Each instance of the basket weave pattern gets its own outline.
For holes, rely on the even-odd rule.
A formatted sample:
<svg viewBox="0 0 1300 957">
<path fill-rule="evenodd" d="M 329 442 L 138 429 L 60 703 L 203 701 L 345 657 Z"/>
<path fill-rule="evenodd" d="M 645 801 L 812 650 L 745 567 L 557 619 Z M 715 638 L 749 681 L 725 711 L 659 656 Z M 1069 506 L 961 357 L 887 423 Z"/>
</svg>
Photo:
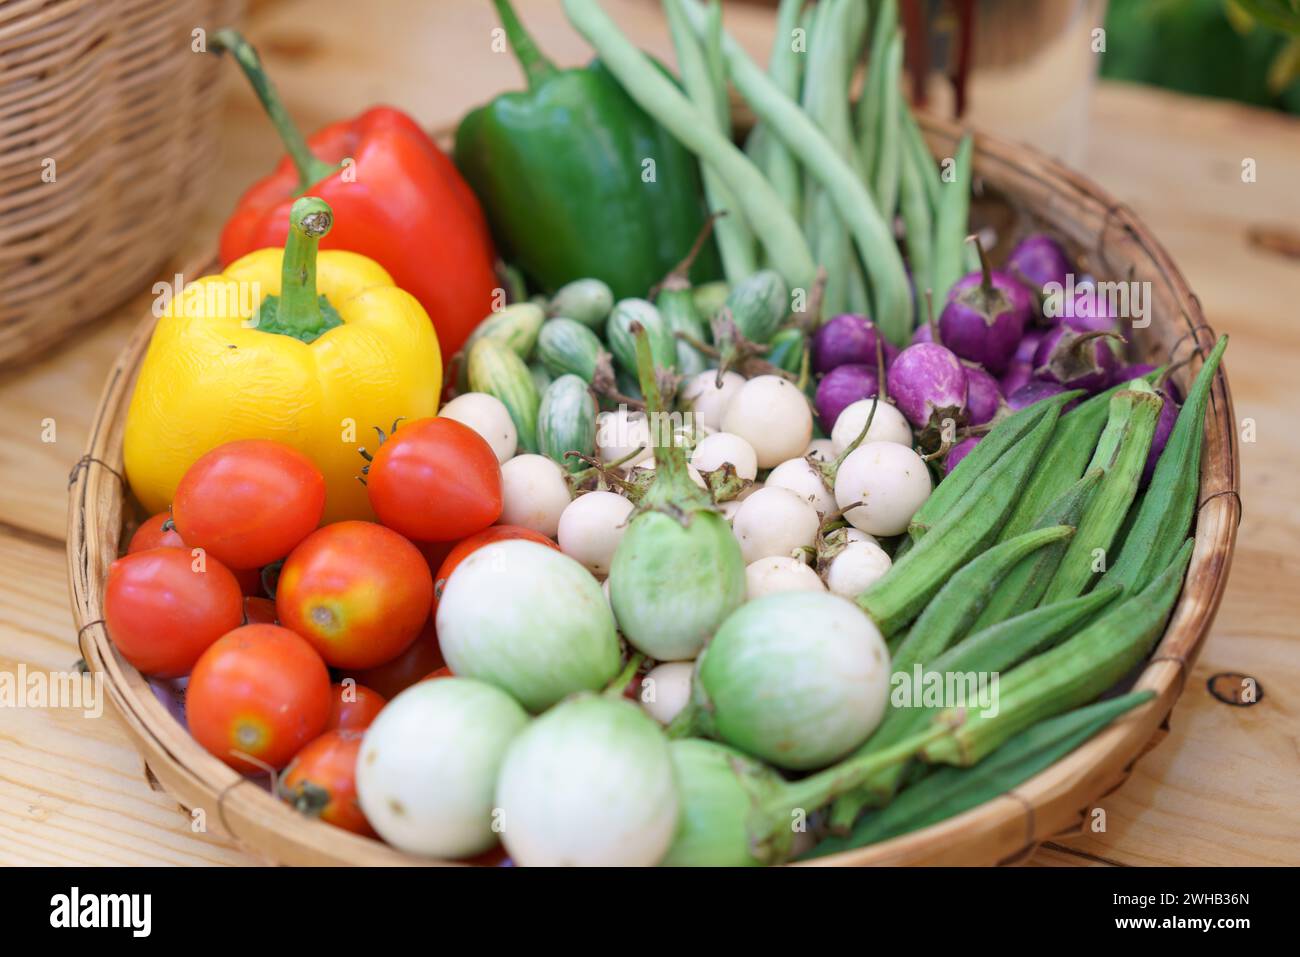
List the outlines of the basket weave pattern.
<svg viewBox="0 0 1300 957">
<path fill-rule="evenodd" d="M 0 4 L 0 369 L 26 360 L 135 293 L 176 247 L 187 213 L 203 195 L 218 162 L 219 62 L 192 49 L 193 31 L 233 24 L 243 10 L 241 0 L 11 0 Z"/>
</svg>

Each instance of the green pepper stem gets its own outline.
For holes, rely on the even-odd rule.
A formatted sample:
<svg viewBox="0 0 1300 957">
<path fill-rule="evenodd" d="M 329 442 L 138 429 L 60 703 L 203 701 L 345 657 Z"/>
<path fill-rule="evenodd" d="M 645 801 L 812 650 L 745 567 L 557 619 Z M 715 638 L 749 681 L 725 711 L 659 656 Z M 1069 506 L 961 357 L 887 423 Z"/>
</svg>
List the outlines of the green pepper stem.
<svg viewBox="0 0 1300 957">
<path fill-rule="evenodd" d="M 328 233 L 332 225 L 332 210 L 325 201 L 315 197 L 302 197 L 295 201 L 290 212 L 290 229 L 284 251 L 281 275 L 281 289 L 276 320 L 276 331 L 308 340 L 325 325 L 317 289 L 317 255 L 319 240 Z"/>
<path fill-rule="evenodd" d="M 281 139 L 298 172 L 301 192 L 307 190 L 310 186 L 331 175 L 337 169 L 313 154 L 301 132 L 293 122 L 277 92 L 267 76 L 256 50 L 237 30 L 224 28 L 215 32 L 210 41 L 215 52 L 229 51 L 247 78 Z"/>
<path fill-rule="evenodd" d="M 519 19 L 509 0 L 493 0 L 495 6 L 513 52 L 524 72 L 530 89 L 534 89 L 537 85 L 557 72 L 557 68 L 553 62 L 542 53 Z"/>
</svg>

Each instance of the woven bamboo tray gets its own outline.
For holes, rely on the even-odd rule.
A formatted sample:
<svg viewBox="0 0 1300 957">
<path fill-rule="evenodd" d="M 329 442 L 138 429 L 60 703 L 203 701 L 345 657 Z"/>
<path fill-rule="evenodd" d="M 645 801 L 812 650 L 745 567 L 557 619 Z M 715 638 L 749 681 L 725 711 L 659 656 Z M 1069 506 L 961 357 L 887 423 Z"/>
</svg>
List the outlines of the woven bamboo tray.
<svg viewBox="0 0 1300 957">
<path fill-rule="evenodd" d="M 107 380 L 84 459 L 71 479 L 68 545 L 72 601 L 82 651 L 88 666 L 105 675 L 108 693 L 138 745 L 154 778 L 187 808 L 204 808 L 208 825 L 231 837 L 248 851 L 270 861 L 289 864 L 429 864 L 381 844 L 304 817 L 204 751 L 168 713 L 143 677 L 116 653 L 102 624 L 103 589 L 108 565 L 119 554 L 124 523 L 136 518 L 121 483 L 123 427 L 132 385 L 154 324 L 149 316 L 126 345 Z M 818 860 L 820 865 L 919 864 L 982 865 L 1022 861 L 1043 841 L 1079 830 L 1090 807 L 1125 781 L 1136 760 L 1163 737 L 1169 716 L 1213 620 L 1225 586 L 1240 516 L 1236 432 L 1225 371 L 1215 381 L 1208 410 L 1195 547 L 1184 590 L 1164 636 L 1135 685 L 1156 692 L 1157 697 L 1015 790 L 947 821 L 884 843 Z M 1131 331 L 1135 356 L 1163 363 L 1175 349 L 1180 358 L 1198 349 L 1203 356 L 1214 341 L 1198 302 L 1165 251 L 1131 212 L 1083 177 L 1027 149 L 984 136 L 976 136 L 975 172 L 984 193 L 972 212 L 977 225 L 995 225 L 1003 242 L 1014 240 L 1016 229 L 1047 228 L 1067 243 L 1086 269 L 1100 277 L 1150 282 L 1153 300 L 1151 325 Z M 924 131 L 936 155 L 951 156 L 959 130 L 926 118 Z M 1199 358 L 1175 374 L 1184 390 L 1199 367 Z"/>
<path fill-rule="evenodd" d="M 219 158 L 220 65 L 214 57 L 192 51 L 192 31 L 236 24 L 244 0 L 15 0 L 0 7 L 0 229 L 0 369 L 24 362 L 136 293 L 176 247 L 189 212 L 205 194 Z"/>
</svg>

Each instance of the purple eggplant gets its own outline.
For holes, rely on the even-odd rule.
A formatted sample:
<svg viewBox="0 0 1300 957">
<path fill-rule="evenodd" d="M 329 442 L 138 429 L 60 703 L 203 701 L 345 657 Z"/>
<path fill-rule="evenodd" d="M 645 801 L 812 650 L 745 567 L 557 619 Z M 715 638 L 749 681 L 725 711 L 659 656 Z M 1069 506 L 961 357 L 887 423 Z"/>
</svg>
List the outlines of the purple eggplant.
<svg viewBox="0 0 1300 957">
<path fill-rule="evenodd" d="M 1110 384 L 1119 362 L 1114 343 L 1120 337 L 1110 332 L 1077 332 L 1064 325 L 1059 325 L 1046 333 L 1039 345 L 1034 362 L 1034 375 L 1039 378 L 1056 382 L 1066 389 L 1082 389 L 1090 393 L 1099 392 Z"/>
<path fill-rule="evenodd" d="M 1031 317 L 1031 299 L 1028 291 L 1008 272 L 990 270 L 986 253 L 978 244 L 982 271 L 965 275 L 954 285 L 939 319 L 939 334 L 944 345 L 962 358 L 977 362 L 993 374 L 1002 374 L 1013 356 Z"/>
<path fill-rule="evenodd" d="M 877 395 L 880 389 L 875 364 L 853 363 L 836 367 L 823 377 L 816 390 L 815 404 L 824 431 L 830 432 L 843 409 L 854 402 Z"/>
<path fill-rule="evenodd" d="M 827 373 L 840 366 L 848 364 L 867 364 L 875 367 L 877 360 L 877 343 L 883 345 L 885 363 L 888 368 L 899 350 L 882 337 L 872 322 L 864 316 L 855 314 L 841 314 L 833 317 L 817 329 L 812 338 L 812 368 L 819 373 Z"/>
<path fill-rule="evenodd" d="M 909 421 L 920 430 L 942 430 L 945 420 L 965 421 L 968 382 L 966 369 L 954 353 L 945 347 L 931 343 L 920 343 L 903 349 L 890 368 L 888 386 L 891 398 Z"/>
<path fill-rule="evenodd" d="M 967 399 L 968 425 L 981 425 L 991 421 L 996 415 L 1002 403 L 1002 395 L 998 381 L 982 368 L 974 364 L 966 363 L 965 368 L 967 379 Z"/>
<path fill-rule="evenodd" d="M 965 456 L 970 453 L 981 440 L 983 436 L 973 436 L 965 439 L 953 446 L 948 452 L 944 459 L 945 475 L 951 473 Z"/>
<path fill-rule="evenodd" d="M 1014 359 L 1010 364 L 999 380 L 999 386 L 1003 396 L 1007 397 L 1030 382 L 1033 378 L 1033 362 Z"/>
<path fill-rule="evenodd" d="M 1066 391 L 1059 383 L 1040 379 L 1032 379 L 1028 383 L 1011 393 L 1007 398 L 1008 408 L 1013 412 L 1018 411 L 1042 400 Z"/>
<path fill-rule="evenodd" d="M 1109 332 L 1118 330 L 1118 320 L 1109 302 L 1095 295 L 1095 287 L 1085 286 L 1076 292 L 1069 309 L 1061 316 L 1055 317 L 1055 321 L 1066 326 L 1076 332 Z"/>
<path fill-rule="evenodd" d="M 935 342 L 933 325 L 929 323 L 923 323 L 914 330 L 909 344 L 914 345 L 920 343 L 931 343 Z"/>
<path fill-rule="evenodd" d="M 1018 345 L 1013 360 L 1032 363 L 1037 351 L 1038 346 L 1043 338 L 1044 332 L 1036 329 L 1030 329 L 1025 332 Z"/>
<path fill-rule="evenodd" d="M 1164 401 L 1159 415 L 1141 480 L 1141 486 L 1145 487 L 1150 481 L 1159 458 L 1165 447 L 1173 429 L 1179 413 L 1179 404 L 1163 389 L 1156 390 Z"/>
<path fill-rule="evenodd" d="M 1110 384 L 1115 385 L 1123 383 L 1139 378 L 1143 378 L 1155 371 L 1157 367 L 1148 363 L 1135 363 L 1123 367 L 1117 370 L 1112 379 Z M 1183 398 L 1182 392 L 1172 380 L 1166 377 L 1157 389 L 1167 392 L 1177 404 L 1181 405 Z"/>
<path fill-rule="evenodd" d="M 1045 295 L 1043 288 L 1054 282 L 1064 287 L 1072 267 L 1064 250 L 1054 239 L 1044 233 L 1035 233 L 1027 236 L 1016 245 L 1009 255 L 1003 269 L 1017 279 L 1038 299 Z"/>
</svg>

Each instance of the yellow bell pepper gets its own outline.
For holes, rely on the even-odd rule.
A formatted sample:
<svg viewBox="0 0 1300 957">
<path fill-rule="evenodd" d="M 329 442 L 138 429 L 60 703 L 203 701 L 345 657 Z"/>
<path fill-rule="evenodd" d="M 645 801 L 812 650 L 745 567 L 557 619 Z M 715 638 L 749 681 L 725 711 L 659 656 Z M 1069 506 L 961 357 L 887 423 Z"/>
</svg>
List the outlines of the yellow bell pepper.
<svg viewBox="0 0 1300 957">
<path fill-rule="evenodd" d="M 436 334 L 424 309 L 413 296 L 395 286 L 389 274 L 372 260 L 352 252 L 316 249 L 333 220 L 327 203 L 306 196 L 294 203 L 286 249 L 260 249 L 232 263 L 225 272 L 190 283 L 164 310 L 155 329 L 132 396 L 124 436 L 125 471 L 133 492 L 151 513 L 167 509 L 182 475 L 196 459 L 218 445 L 239 439 L 262 438 L 284 442 L 309 456 L 326 477 L 325 521 L 373 517 L 359 474 L 365 463 L 358 450 L 367 443 L 374 448 L 377 428 L 390 431 L 396 419 L 429 417 L 437 412 L 443 370 Z"/>
</svg>

